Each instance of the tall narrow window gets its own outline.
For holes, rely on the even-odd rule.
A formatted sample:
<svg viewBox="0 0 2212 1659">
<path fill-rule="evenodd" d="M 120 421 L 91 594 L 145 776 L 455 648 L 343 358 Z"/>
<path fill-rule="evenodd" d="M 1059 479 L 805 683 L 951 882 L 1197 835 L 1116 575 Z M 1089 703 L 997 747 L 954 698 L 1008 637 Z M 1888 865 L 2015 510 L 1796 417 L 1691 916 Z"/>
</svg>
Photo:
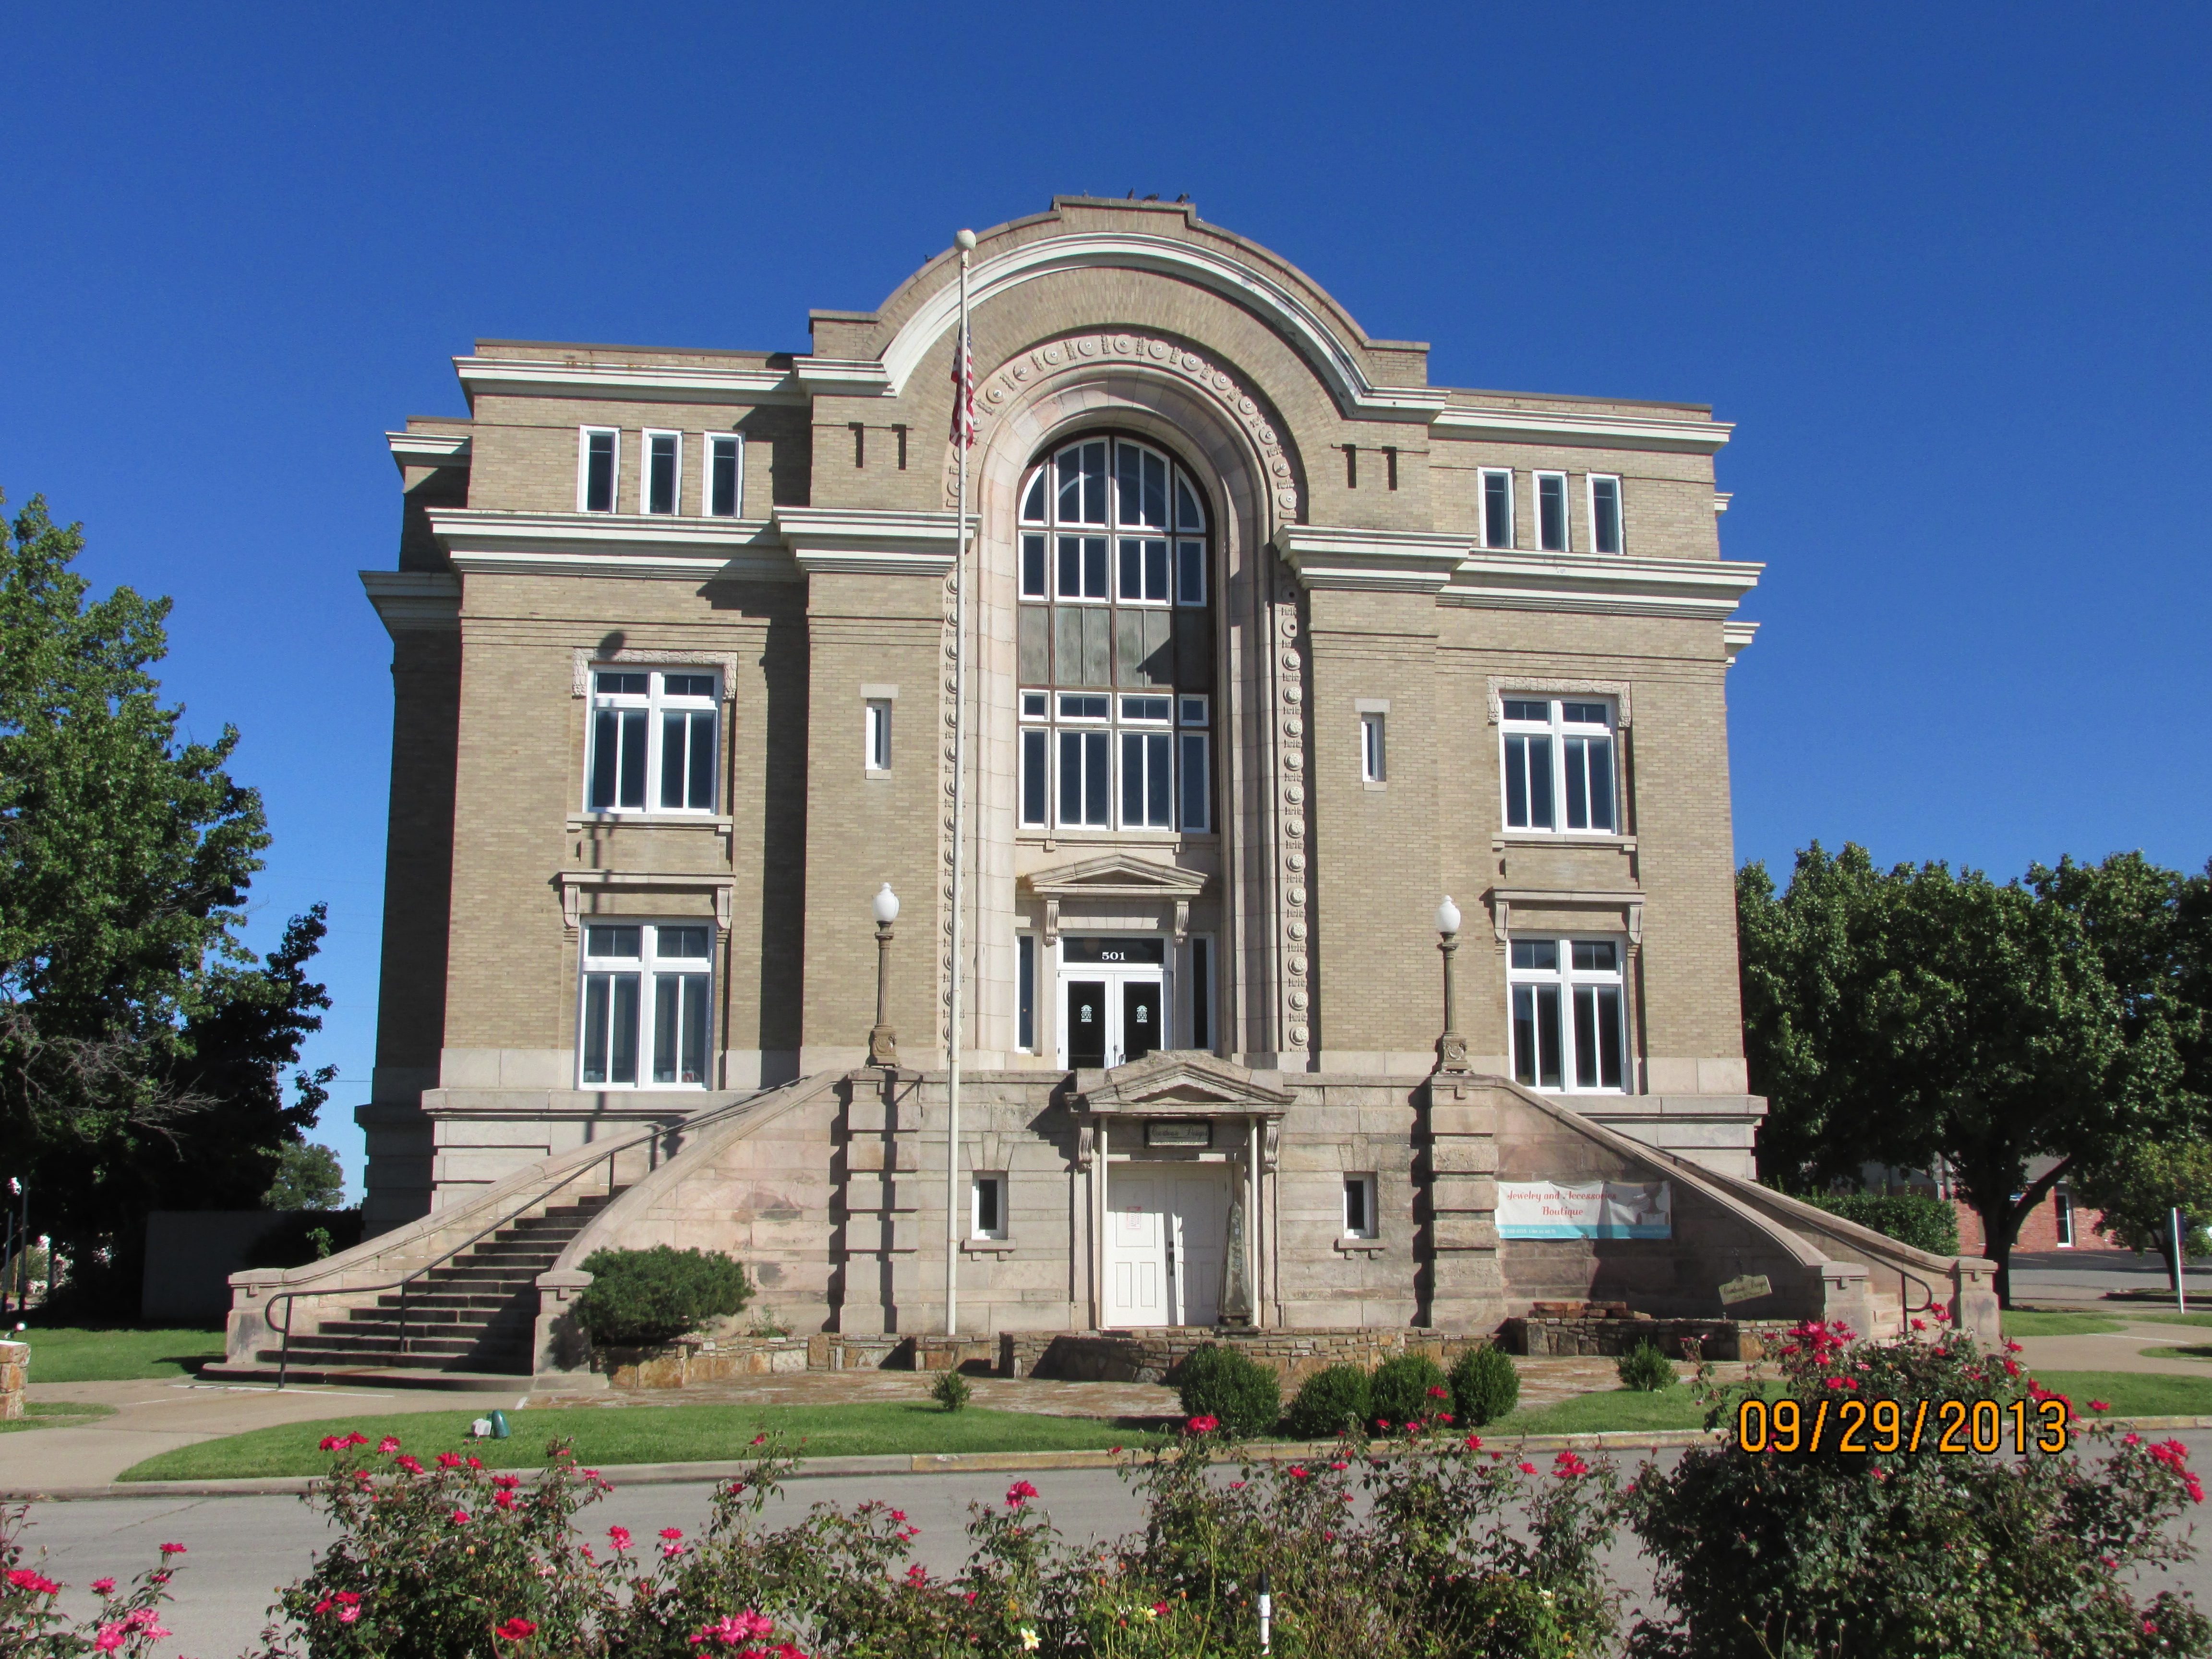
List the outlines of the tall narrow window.
<svg viewBox="0 0 2212 1659">
<path fill-rule="evenodd" d="M 1041 458 L 1018 491 L 1016 674 L 1022 689 L 1018 747 L 1019 823 L 1025 829 L 1212 833 L 1209 709 L 1215 672 L 1210 598 L 1210 538 L 1203 495 L 1191 477 L 1163 450 L 1125 438 L 1079 438 Z"/>
<path fill-rule="evenodd" d="M 1386 781 L 1385 715 L 1380 712 L 1370 712 L 1359 714 L 1363 781 L 1371 784 L 1381 784 Z"/>
<path fill-rule="evenodd" d="M 586 1087 L 704 1087 L 710 1082 L 712 1044 L 712 928 L 702 923 L 592 923 L 584 927 L 580 1042 L 580 1081 Z"/>
<path fill-rule="evenodd" d="M 1018 1048 L 1025 1052 L 1036 1051 L 1036 935 L 1025 933 L 1017 935 Z"/>
<path fill-rule="evenodd" d="M 1204 937 L 1194 937 L 1190 942 L 1191 984 L 1189 1047 L 1202 1050 L 1212 1049 L 1211 1007 L 1212 998 L 1211 940 Z"/>
<path fill-rule="evenodd" d="M 586 772 L 586 808 L 593 811 L 711 812 L 716 805 L 720 702 L 718 677 L 711 673 L 677 670 L 594 672 Z"/>
<path fill-rule="evenodd" d="M 716 434 L 708 437 L 708 515 L 735 519 L 741 514 L 743 439 L 738 434 Z"/>
<path fill-rule="evenodd" d="M 1510 471 L 1486 470 L 1481 473 L 1483 544 L 1486 548 L 1509 549 L 1514 545 L 1512 489 L 1512 474 Z"/>
<path fill-rule="evenodd" d="M 1506 829 L 1611 834 L 1620 833 L 1612 704 L 1596 700 L 1508 697 L 1500 700 L 1504 820 Z"/>
<path fill-rule="evenodd" d="M 1006 1200 L 1006 1178 L 1003 1173 L 978 1173 L 972 1177 L 971 1237 L 980 1239 L 1005 1239 L 1007 1236 Z"/>
<path fill-rule="evenodd" d="M 1619 1092 L 1623 1091 L 1626 1049 L 1624 951 L 1619 940 L 1516 937 L 1510 942 L 1509 981 L 1514 1074 L 1526 1086 L 1563 1092 Z"/>
<path fill-rule="evenodd" d="M 1619 555 L 1623 550 L 1621 480 L 1618 477 L 1589 476 L 1593 541 L 1596 552 Z"/>
<path fill-rule="evenodd" d="M 1538 508 L 1539 545 L 1544 550 L 1569 550 L 1567 478 L 1564 473 L 1540 473 L 1536 475 Z"/>
<path fill-rule="evenodd" d="M 580 511 L 594 513 L 615 512 L 618 454 L 618 434 L 615 429 L 583 428 L 580 434 L 579 506 Z"/>
<path fill-rule="evenodd" d="M 680 489 L 681 461 L 681 434 L 674 431 L 648 431 L 644 434 L 647 459 L 645 489 L 645 511 L 653 514 L 674 514 L 678 510 Z"/>
<path fill-rule="evenodd" d="M 873 698 L 866 702 L 864 728 L 866 770 L 873 773 L 889 773 L 891 766 L 891 724 L 892 703 L 889 699 Z"/>
</svg>

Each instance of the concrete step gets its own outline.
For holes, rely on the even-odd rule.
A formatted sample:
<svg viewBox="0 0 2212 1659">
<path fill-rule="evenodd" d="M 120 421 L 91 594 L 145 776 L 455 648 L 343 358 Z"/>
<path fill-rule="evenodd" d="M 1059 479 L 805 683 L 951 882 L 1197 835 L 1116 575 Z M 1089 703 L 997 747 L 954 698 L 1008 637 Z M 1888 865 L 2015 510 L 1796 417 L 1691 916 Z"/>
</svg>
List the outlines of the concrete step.
<svg viewBox="0 0 2212 1659">
<path fill-rule="evenodd" d="M 392 1367 L 339 1363 L 299 1364 L 296 1359 L 285 1370 L 286 1385 L 343 1384 L 374 1387 L 415 1389 L 503 1395 L 512 1399 L 528 1376 L 527 1371 L 447 1370 L 414 1367 Z M 204 1367 L 199 1374 L 204 1379 L 274 1387 L 279 1372 L 273 1351 L 265 1351 L 253 1364 L 222 1364 Z"/>
</svg>

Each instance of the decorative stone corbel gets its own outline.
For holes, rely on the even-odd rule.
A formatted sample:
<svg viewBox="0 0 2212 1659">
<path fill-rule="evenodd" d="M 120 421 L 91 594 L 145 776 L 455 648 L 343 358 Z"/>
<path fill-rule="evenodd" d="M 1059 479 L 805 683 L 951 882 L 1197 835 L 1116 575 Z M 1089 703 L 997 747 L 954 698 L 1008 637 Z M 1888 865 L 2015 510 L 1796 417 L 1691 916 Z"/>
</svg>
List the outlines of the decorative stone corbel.
<svg viewBox="0 0 2212 1659">
<path fill-rule="evenodd" d="M 1096 1126 L 1085 1125 L 1079 1128 L 1076 1163 L 1078 1170 L 1087 1173 L 1092 1170 L 1095 1162 L 1097 1130 Z"/>
<path fill-rule="evenodd" d="M 1174 902 L 1172 930 L 1174 944 L 1179 947 L 1184 940 L 1188 931 L 1189 904 L 1187 900 L 1179 899 Z"/>
<path fill-rule="evenodd" d="M 570 936 L 574 936 L 580 929 L 580 888 L 574 884 L 563 883 L 561 894 L 565 932 Z"/>
<path fill-rule="evenodd" d="M 1045 903 L 1044 939 L 1048 945 L 1057 944 L 1060 930 L 1060 901 L 1055 897 L 1047 899 Z"/>
<path fill-rule="evenodd" d="M 713 890 L 717 929 L 721 935 L 726 936 L 731 930 L 732 899 L 732 886 L 724 884 Z"/>
<path fill-rule="evenodd" d="M 1501 896 L 1493 896 L 1492 901 L 1494 935 L 1498 943 L 1504 945 L 1509 941 L 1510 902 Z"/>
<path fill-rule="evenodd" d="M 1626 924 L 1627 934 L 1632 945 L 1640 946 L 1643 920 L 1643 905 L 1640 899 L 1627 903 L 1625 907 Z"/>
<path fill-rule="evenodd" d="M 1264 1122 L 1262 1127 L 1262 1164 L 1264 1170 L 1272 1173 L 1277 1170 L 1279 1157 L 1281 1125 L 1279 1119 L 1270 1118 Z"/>
</svg>

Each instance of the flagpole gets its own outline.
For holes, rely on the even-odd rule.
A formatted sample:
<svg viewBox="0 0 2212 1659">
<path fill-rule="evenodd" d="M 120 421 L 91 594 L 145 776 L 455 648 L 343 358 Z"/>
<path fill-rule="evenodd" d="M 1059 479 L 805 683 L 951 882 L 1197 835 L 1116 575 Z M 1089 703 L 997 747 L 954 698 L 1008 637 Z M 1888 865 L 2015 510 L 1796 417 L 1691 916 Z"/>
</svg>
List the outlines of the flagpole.
<svg viewBox="0 0 2212 1659">
<path fill-rule="evenodd" d="M 954 575 L 955 637 L 954 678 L 954 787 L 951 887 L 949 1063 L 946 1184 L 945 1334 L 957 1334 L 957 1273 L 961 1237 L 958 1168 L 963 1032 L 964 857 L 966 828 L 967 627 L 964 586 L 969 538 L 969 452 L 972 440 L 971 374 L 969 333 L 969 282 L 970 254 L 977 241 L 973 231 L 963 228 L 955 234 L 960 253 L 958 337 L 956 347 L 954 417 L 958 462 L 957 552 Z"/>
</svg>

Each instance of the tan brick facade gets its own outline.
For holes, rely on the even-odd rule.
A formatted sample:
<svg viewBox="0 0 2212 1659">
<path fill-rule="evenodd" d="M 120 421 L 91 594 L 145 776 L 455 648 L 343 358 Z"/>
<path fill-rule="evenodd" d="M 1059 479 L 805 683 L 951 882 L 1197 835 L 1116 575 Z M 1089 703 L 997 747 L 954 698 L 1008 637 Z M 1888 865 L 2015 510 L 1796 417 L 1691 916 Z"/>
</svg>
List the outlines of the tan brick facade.
<svg viewBox="0 0 2212 1659">
<path fill-rule="evenodd" d="M 979 433 L 972 459 L 963 1163 L 1003 1179 L 1005 1245 L 971 1240 L 962 1282 L 994 1329 L 1070 1329 L 1107 1320 L 1115 1179 L 1214 1161 L 1254 1255 L 1261 1324 L 1480 1323 L 1510 1299 L 1495 1233 L 1496 1103 L 1473 1080 L 1429 1091 L 1443 1020 L 1434 908 L 1448 891 L 1462 907 L 1456 1019 L 1478 1078 L 1539 1066 L 1514 1048 L 1507 967 L 1513 939 L 1602 938 L 1617 954 L 1619 1080 L 1560 1098 L 1628 1135 L 1744 1174 L 1760 1103 L 1746 1093 L 1735 960 L 1725 672 L 1749 632 L 1731 617 L 1759 568 L 1721 560 L 1712 460 L 1729 434 L 1703 406 L 1432 389 L 1421 345 L 1373 340 L 1293 266 L 1180 208 L 1076 199 L 984 234 L 970 262 Z M 804 1329 L 896 1333 L 944 1296 L 945 1034 L 952 841 L 955 256 L 946 254 L 870 313 L 815 313 L 811 356 L 484 341 L 457 363 L 472 412 L 392 434 L 406 499 L 398 570 L 363 577 L 394 638 L 394 752 L 378 1077 L 366 1125 L 372 1230 L 463 1201 L 532 1161 L 793 1079 L 860 1066 L 877 1008 L 872 896 L 887 881 L 904 902 L 890 955 L 889 1012 L 911 1081 L 844 1088 L 755 1148 L 798 1196 L 781 1209 L 749 1175 L 726 1248 L 767 1249 Z M 1024 772 L 1027 709 L 1042 602 L 1020 589 L 1022 491 L 1033 466 L 1093 434 L 1140 442 L 1186 477 L 1204 507 L 1205 639 L 1177 621 L 1175 691 L 1205 697 L 1206 776 L 1176 748 L 1178 788 L 1206 791 L 1206 829 L 1127 823 L 1131 705 L 1112 717 L 1112 828 L 1067 822 L 1024 823 Z M 1158 953 L 1157 975 L 1100 974 L 1097 1018 L 1231 1061 L 1288 1103 L 1223 1107 L 1211 1153 L 1161 1157 L 1138 1118 L 1085 1117 L 1077 961 L 1071 941 Z M 594 1083 L 584 1024 L 629 1017 L 646 1048 L 677 1030 L 675 980 L 635 969 L 641 1013 L 593 1013 L 583 954 L 594 923 L 705 928 L 711 945 L 707 1073 L 696 1081 Z M 601 810 L 591 803 L 604 674 L 712 678 L 714 799 Z M 1507 827 L 1501 707 L 1516 693 L 1603 708 L 1615 822 L 1589 832 Z M 680 434 L 675 513 L 650 513 L 651 433 Z M 586 429 L 615 433 L 611 511 L 587 510 Z M 713 445 L 741 439 L 737 513 L 711 511 Z M 1590 477 L 1620 480 L 1620 550 L 1598 553 Z M 1539 474 L 1564 475 L 1567 546 L 1540 546 Z M 1376 1239 L 1347 1239 L 1346 1176 L 1372 1176 Z M 1510 542 L 1486 544 L 1488 471 L 1510 473 Z M 869 704 L 890 710 L 890 765 L 863 752 Z M 1364 777 L 1367 716 L 1388 735 L 1383 775 Z M 1101 706 L 1139 684 L 1123 644 Z M 641 714 L 659 777 L 679 752 Z"/>
</svg>

